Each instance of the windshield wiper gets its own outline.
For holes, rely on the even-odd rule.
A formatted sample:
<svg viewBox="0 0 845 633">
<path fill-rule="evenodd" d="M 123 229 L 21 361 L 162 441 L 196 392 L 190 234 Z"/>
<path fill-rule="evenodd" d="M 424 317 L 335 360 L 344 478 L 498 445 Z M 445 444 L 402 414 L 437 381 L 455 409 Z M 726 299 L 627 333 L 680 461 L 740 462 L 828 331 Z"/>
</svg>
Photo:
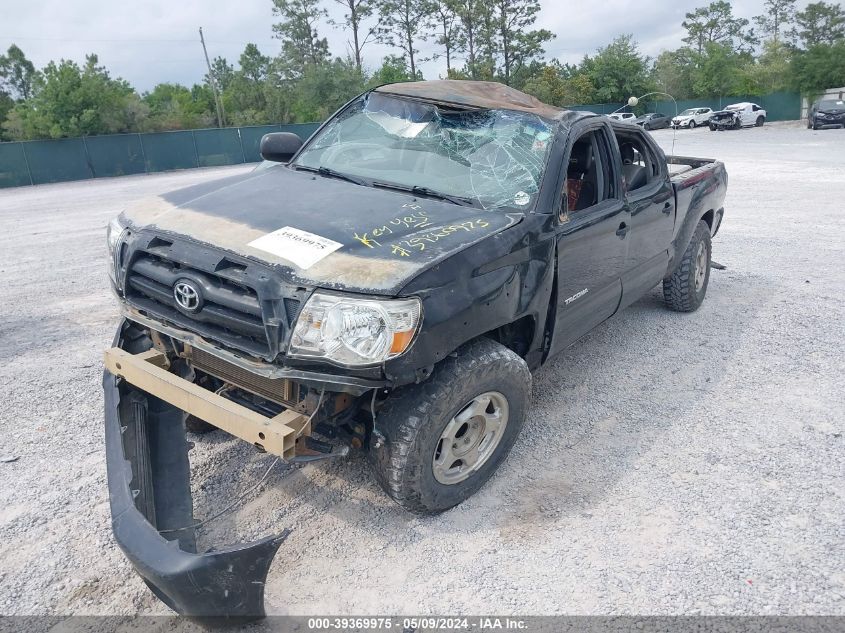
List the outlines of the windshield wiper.
<svg viewBox="0 0 845 633">
<path fill-rule="evenodd" d="M 441 200 L 457 205 L 478 208 L 481 206 L 478 201 L 472 198 L 451 195 L 440 192 L 421 186 L 409 186 L 386 182 L 372 181 L 372 187 L 390 189 L 410 193 L 413 195 Z"/>
<path fill-rule="evenodd" d="M 321 166 L 316 168 L 302 165 L 294 165 L 294 169 L 316 173 L 322 176 L 344 180 L 362 186 L 369 186 L 369 184 L 366 180 L 340 172 L 334 170 L 325 166 Z"/>
</svg>

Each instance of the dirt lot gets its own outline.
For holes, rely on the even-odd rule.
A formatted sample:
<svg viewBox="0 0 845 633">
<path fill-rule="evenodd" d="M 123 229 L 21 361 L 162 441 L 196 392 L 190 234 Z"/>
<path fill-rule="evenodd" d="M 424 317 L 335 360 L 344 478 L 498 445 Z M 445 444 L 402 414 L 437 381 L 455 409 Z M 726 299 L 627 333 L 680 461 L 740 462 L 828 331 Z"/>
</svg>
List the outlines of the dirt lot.
<svg viewBox="0 0 845 633">
<path fill-rule="evenodd" d="M 207 539 L 248 539 L 289 526 L 294 531 L 269 572 L 268 610 L 275 613 L 756 614 L 845 614 L 845 414 L 845 318 L 845 130 L 811 132 L 794 123 L 736 132 L 679 131 L 675 153 L 716 157 L 726 161 L 730 176 L 726 220 L 714 243 L 714 258 L 728 269 L 713 272 L 707 302 L 692 316 L 667 312 L 657 289 L 577 344 L 536 375 L 533 407 L 513 454 L 492 482 L 465 504 L 435 519 L 405 514 L 380 492 L 359 455 L 341 463 L 276 470 L 248 504 L 215 524 Z M 0 458 L 0 493 L 0 614 L 105 614 L 168 613 L 132 572 L 111 538 L 102 436 L 101 351 L 110 344 L 118 316 L 106 285 L 104 227 L 126 201 L 244 170 L 237 167 L 0 191 Z M 271 458 L 215 433 L 200 440 L 193 454 L 198 516 L 207 516 L 260 475 Z M 671 130 L 655 133 L 667 151 L 673 142 Z"/>
</svg>

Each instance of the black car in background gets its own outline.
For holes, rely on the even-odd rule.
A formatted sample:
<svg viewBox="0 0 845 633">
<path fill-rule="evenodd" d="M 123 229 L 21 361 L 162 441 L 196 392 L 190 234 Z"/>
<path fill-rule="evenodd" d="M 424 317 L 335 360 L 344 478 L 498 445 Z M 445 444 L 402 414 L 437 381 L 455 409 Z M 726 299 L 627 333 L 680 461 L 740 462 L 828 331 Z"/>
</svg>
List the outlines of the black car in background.
<svg viewBox="0 0 845 633">
<path fill-rule="evenodd" d="M 824 98 L 816 101 L 812 106 L 808 114 L 808 128 L 815 130 L 827 127 L 845 127 L 845 100 L 832 98 Z"/>
<path fill-rule="evenodd" d="M 634 120 L 633 122 L 647 130 L 652 130 L 666 128 L 670 127 L 671 123 L 671 117 L 660 113 L 647 113 Z"/>
</svg>

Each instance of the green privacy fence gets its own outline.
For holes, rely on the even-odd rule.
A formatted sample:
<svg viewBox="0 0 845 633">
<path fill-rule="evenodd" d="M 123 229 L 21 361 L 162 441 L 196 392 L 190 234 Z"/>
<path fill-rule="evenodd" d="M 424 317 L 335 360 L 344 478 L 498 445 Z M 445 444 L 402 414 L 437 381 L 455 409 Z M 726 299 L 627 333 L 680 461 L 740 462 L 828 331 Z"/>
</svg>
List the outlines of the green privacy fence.
<svg viewBox="0 0 845 633">
<path fill-rule="evenodd" d="M 304 140 L 312 134 L 320 123 L 274 125 L 137 134 L 110 135 L 52 140 L 0 143 L 0 188 L 164 171 L 256 162 L 260 160 L 259 143 L 264 134 L 282 131 L 295 133 Z"/>
<path fill-rule="evenodd" d="M 688 108 L 703 107 L 709 107 L 714 110 L 720 110 L 731 104 L 747 101 L 756 103 L 767 111 L 767 121 L 797 120 L 801 118 L 801 98 L 798 93 L 784 92 L 778 92 L 762 96 L 736 96 L 705 99 L 679 100 L 677 103 L 678 113 Z M 674 116 L 675 112 L 675 103 L 670 100 L 649 101 L 637 110 L 660 112 L 667 115 Z M 600 114 L 608 114 L 620 108 L 622 104 L 590 104 L 586 105 L 568 106 L 569 109 L 594 112 Z"/>
<path fill-rule="evenodd" d="M 97 136 L 54 140 L 0 143 L 0 188 L 104 177 L 256 162 L 260 160 L 258 148 L 263 135 L 270 132 L 286 131 L 295 133 L 305 140 L 321 124 L 309 123 L 179 131 L 155 133 Z M 732 103 L 751 100 L 766 109 L 768 121 L 793 120 L 801 118 L 801 97 L 796 93 L 780 92 L 762 96 L 728 97 L 678 101 L 678 111 L 693 107 L 710 107 L 717 111 Z M 621 104 L 589 104 L 568 107 L 578 110 L 607 114 L 618 109 Z M 655 101 L 644 105 L 649 110 L 675 115 L 675 106 L 672 101 Z"/>
</svg>

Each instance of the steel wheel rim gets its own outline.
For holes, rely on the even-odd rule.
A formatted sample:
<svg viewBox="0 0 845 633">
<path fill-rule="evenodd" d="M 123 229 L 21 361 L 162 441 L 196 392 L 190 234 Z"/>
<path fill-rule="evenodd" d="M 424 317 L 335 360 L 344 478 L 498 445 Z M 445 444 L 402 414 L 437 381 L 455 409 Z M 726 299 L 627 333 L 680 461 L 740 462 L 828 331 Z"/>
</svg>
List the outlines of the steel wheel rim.
<svg viewBox="0 0 845 633">
<path fill-rule="evenodd" d="M 445 427 L 437 444 L 432 461 L 432 468 L 435 479 L 440 483 L 446 485 L 453 485 L 466 480 L 486 463 L 498 447 L 504 434 L 509 418 L 509 406 L 506 397 L 498 391 L 489 391 L 476 396 L 459 411 Z"/>
<path fill-rule="evenodd" d="M 707 268 L 707 250 L 704 242 L 703 241 L 699 244 L 696 258 L 695 283 L 695 289 L 697 293 L 702 289 L 705 280 Z"/>
</svg>

